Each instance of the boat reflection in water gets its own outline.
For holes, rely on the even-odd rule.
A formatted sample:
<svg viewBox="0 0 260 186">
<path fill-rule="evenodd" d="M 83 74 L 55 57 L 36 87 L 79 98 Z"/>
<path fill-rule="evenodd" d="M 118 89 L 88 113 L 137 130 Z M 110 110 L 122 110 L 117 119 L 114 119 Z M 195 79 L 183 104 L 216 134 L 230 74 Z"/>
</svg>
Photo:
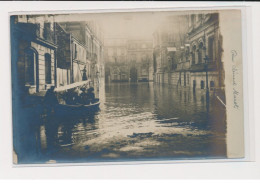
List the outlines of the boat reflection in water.
<svg viewBox="0 0 260 186">
<path fill-rule="evenodd" d="M 151 83 L 110 83 L 102 88 L 103 94 L 100 98 L 100 110 L 96 112 L 88 112 L 79 115 L 71 113 L 64 114 L 63 116 L 52 116 L 42 117 L 33 111 L 24 109 L 22 114 L 18 116 L 19 120 L 14 127 L 14 148 L 17 153 L 19 163 L 44 163 L 49 162 L 66 163 L 110 161 L 161 160 L 211 158 L 226 158 L 226 109 L 211 95 L 210 100 L 206 100 L 206 94 L 198 91 L 194 93 L 188 89 L 179 89 L 161 85 L 155 85 Z"/>
</svg>

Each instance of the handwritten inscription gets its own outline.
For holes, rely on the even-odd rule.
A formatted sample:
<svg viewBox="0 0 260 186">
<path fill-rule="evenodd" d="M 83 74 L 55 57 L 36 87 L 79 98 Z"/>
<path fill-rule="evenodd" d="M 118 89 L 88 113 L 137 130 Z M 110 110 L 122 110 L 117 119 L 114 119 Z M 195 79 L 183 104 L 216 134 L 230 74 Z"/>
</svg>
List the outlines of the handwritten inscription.
<svg viewBox="0 0 260 186">
<path fill-rule="evenodd" d="M 236 55 L 237 57 L 237 52 L 234 50 L 231 51 L 232 57 L 232 62 L 236 61 L 235 60 Z"/>
<path fill-rule="evenodd" d="M 240 108 L 239 107 L 238 99 L 239 95 L 239 91 L 237 89 L 237 80 L 236 78 L 238 74 L 238 68 L 235 63 L 236 61 L 237 51 L 233 50 L 231 51 L 232 57 L 232 64 L 233 62 L 232 69 L 232 76 L 233 92 L 233 107 L 236 109 Z"/>
<path fill-rule="evenodd" d="M 233 85 L 233 86 L 237 86 L 236 76 L 238 73 L 238 69 L 234 64 L 232 67 L 232 74 L 233 78 L 232 76 L 233 83 L 232 81 Z"/>
</svg>

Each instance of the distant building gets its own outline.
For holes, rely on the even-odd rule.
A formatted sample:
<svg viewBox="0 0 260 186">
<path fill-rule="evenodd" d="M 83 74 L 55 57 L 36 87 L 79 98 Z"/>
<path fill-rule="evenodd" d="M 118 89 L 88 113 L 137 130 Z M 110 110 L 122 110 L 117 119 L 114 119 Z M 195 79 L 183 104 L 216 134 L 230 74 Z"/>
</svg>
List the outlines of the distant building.
<svg viewBox="0 0 260 186">
<path fill-rule="evenodd" d="M 51 86 L 55 86 L 56 80 L 56 59 L 57 43 L 56 39 L 55 30 L 54 17 L 51 15 L 32 15 L 34 16 L 26 15 L 19 15 L 17 16 L 13 16 L 11 17 L 12 54 L 12 59 L 14 83 L 18 85 L 13 87 L 17 87 L 21 90 L 26 89 L 31 94 L 47 90 Z"/>
<path fill-rule="evenodd" d="M 130 67 L 130 75 L 131 81 L 146 81 L 153 80 L 152 76 L 153 68 L 153 46 L 152 41 L 148 40 L 128 40 L 128 47 L 127 51 L 128 59 L 128 63 Z"/>
<path fill-rule="evenodd" d="M 129 68 L 127 62 L 127 39 L 123 38 L 106 38 L 105 41 L 105 49 L 104 53 L 105 65 L 105 75 L 106 81 L 128 81 L 129 79 Z"/>
<path fill-rule="evenodd" d="M 152 56 L 153 50 L 152 45 L 152 41 L 146 40 L 132 40 L 125 38 L 111 38 L 105 38 L 105 46 L 106 80 L 109 81 L 130 81 L 134 82 L 141 81 L 147 81 L 152 80 L 153 66 L 152 61 Z"/>
</svg>

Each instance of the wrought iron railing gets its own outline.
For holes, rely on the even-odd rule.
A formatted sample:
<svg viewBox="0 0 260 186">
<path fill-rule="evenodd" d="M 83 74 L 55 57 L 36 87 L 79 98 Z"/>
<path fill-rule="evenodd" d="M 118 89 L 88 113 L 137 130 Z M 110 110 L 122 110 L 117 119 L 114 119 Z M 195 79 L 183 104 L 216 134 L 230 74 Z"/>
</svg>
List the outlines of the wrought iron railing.
<svg viewBox="0 0 260 186">
<path fill-rule="evenodd" d="M 182 62 L 177 64 L 177 70 L 186 70 L 190 68 L 190 62 L 188 61 L 184 62 Z"/>
</svg>

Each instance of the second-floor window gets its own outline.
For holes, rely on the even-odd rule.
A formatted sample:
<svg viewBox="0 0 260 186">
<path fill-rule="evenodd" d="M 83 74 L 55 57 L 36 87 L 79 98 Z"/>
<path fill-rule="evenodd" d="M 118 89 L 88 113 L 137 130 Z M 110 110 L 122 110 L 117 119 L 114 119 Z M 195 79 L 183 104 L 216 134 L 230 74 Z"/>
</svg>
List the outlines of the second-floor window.
<svg viewBox="0 0 260 186">
<path fill-rule="evenodd" d="M 211 62 L 215 60 L 215 50 L 214 52 L 215 48 L 214 43 L 215 45 L 214 37 L 210 37 L 208 40 L 208 50 L 209 62 Z"/>
<path fill-rule="evenodd" d="M 198 17 L 198 21 L 201 22 L 203 21 L 203 14 L 199 14 Z"/>
<path fill-rule="evenodd" d="M 195 25 L 196 21 L 196 15 L 192 14 L 194 15 L 191 15 L 191 24 L 192 26 Z"/>
<path fill-rule="evenodd" d="M 35 85 L 36 73 L 36 53 L 31 50 L 29 50 L 25 52 L 25 81 L 26 83 L 31 85 Z"/>
<path fill-rule="evenodd" d="M 43 37 L 44 39 L 49 41 L 54 42 L 54 36 L 52 31 L 52 27 L 51 23 L 47 22 L 45 23 L 44 24 L 43 33 Z"/>
<path fill-rule="evenodd" d="M 77 57 L 77 51 L 78 53 L 77 49 L 77 46 L 78 45 L 74 44 L 74 59 L 78 58 Z"/>
<path fill-rule="evenodd" d="M 195 57 L 196 45 L 194 45 L 192 49 L 192 64 L 196 64 L 194 63 L 196 62 Z"/>
<path fill-rule="evenodd" d="M 203 61 L 202 56 L 203 49 L 203 45 L 202 41 L 199 45 L 198 52 L 198 63 L 202 63 L 202 59 Z"/>
</svg>

